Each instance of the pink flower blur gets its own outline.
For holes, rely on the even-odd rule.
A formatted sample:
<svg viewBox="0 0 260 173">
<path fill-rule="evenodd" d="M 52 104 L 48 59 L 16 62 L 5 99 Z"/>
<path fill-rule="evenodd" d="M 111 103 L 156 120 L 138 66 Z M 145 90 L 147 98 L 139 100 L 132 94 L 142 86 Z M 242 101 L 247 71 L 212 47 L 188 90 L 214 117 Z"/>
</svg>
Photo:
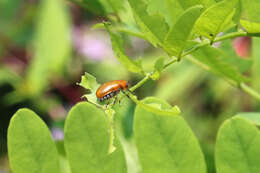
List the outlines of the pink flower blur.
<svg viewBox="0 0 260 173">
<path fill-rule="evenodd" d="M 109 36 L 104 33 L 105 32 L 99 31 L 93 31 L 89 29 L 84 30 L 84 29 L 79 28 L 75 28 L 73 34 L 74 45 L 77 52 L 81 55 L 90 59 L 95 60 L 101 60 L 105 58 L 110 58 L 114 57 L 114 56 L 111 45 Z"/>
</svg>

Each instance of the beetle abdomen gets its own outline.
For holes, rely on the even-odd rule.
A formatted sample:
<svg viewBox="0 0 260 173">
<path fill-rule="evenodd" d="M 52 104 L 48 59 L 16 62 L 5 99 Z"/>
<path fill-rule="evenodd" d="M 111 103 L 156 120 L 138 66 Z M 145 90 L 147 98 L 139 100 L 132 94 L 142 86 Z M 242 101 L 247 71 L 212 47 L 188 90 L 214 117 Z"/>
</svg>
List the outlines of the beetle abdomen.
<svg viewBox="0 0 260 173">
<path fill-rule="evenodd" d="M 124 90 L 128 89 L 128 86 L 127 81 L 123 80 L 117 80 L 113 81 L 110 81 L 103 84 L 98 88 L 96 92 L 96 97 L 100 100 L 98 101 L 103 101 L 108 99 L 114 96 L 120 92 L 120 90 Z"/>
</svg>

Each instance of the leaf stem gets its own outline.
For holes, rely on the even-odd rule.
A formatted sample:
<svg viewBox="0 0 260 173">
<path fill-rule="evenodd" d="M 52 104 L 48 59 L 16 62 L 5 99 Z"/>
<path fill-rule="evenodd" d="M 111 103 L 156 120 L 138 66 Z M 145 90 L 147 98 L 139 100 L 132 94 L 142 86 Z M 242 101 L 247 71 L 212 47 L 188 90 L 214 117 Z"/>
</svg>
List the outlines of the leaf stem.
<svg viewBox="0 0 260 173">
<path fill-rule="evenodd" d="M 218 37 L 213 41 L 214 43 L 217 42 L 228 39 L 235 38 L 235 37 L 248 36 L 248 33 L 244 31 L 237 31 L 239 32 L 235 32 L 229 33 L 225 35 Z"/>
<path fill-rule="evenodd" d="M 168 63 L 164 65 L 163 70 L 165 69 L 172 64 L 178 61 L 178 59 L 174 57 L 173 56 L 174 59 Z"/>
<path fill-rule="evenodd" d="M 149 80 L 151 75 L 153 74 L 151 73 L 147 73 L 145 77 L 135 85 L 132 87 L 130 89 L 131 92 L 135 91 L 136 89 L 142 86 L 145 82 Z"/>
<path fill-rule="evenodd" d="M 259 93 L 252 88 L 246 84 L 245 83 L 241 83 L 240 85 L 240 89 L 242 90 L 251 96 L 258 100 L 260 100 L 260 93 Z"/>
</svg>

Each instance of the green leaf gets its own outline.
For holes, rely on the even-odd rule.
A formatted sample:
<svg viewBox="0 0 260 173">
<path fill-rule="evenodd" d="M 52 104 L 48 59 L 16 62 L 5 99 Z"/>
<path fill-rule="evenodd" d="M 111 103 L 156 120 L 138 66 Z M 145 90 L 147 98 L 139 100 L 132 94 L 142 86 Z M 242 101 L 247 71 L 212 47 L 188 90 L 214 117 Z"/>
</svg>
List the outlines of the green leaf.
<svg viewBox="0 0 260 173">
<path fill-rule="evenodd" d="M 90 74 L 86 72 L 85 73 L 81 78 L 81 82 L 77 85 L 79 85 L 86 89 L 92 91 L 90 92 L 94 92 L 97 87 L 99 86 L 97 82 L 95 77 Z"/>
<path fill-rule="evenodd" d="M 185 10 L 193 6 L 200 5 L 201 5 L 204 0 L 178 0 L 183 9 L 185 9 Z"/>
<path fill-rule="evenodd" d="M 168 54 L 169 54 L 172 56 L 177 56 L 177 57 L 181 56 L 183 49 L 185 48 L 186 42 L 188 39 L 193 28 L 195 22 L 199 16 L 201 12 L 202 8 L 202 6 L 194 6 L 196 7 L 192 7 L 184 11 L 184 13 L 179 17 L 177 21 L 174 25 L 170 30 L 165 39 L 163 47 L 164 47 Z"/>
<path fill-rule="evenodd" d="M 110 35 L 111 40 L 114 52 L 116 57 L 121 64 L 130 71 L 135 73 L 139 73 L 143 74 L 143 70 L 141 64 L 139 63 L 137 63 L 129 58 L 125 53 L 123 40 L 120 35 L 113 33 L 110 29 L 108 25 L 109 24 L 105 24 L 105 26 Z"/>
<path fill-rule="evenodd" d="M 207 8 L 212 5 L 216 3 L 214 0 L 165 0 L 167 11 L 168 9 L 168 16 L 165 16 L 165 17 L 170 26 L 172 27 L 172 25 L 176 23 L 177 19 L 182 15 L 184 11 L 191 7 L 198 5 L 203 5 L 203 7 Z M 159 2 L 158 4 L 162 2 L 162 1 L 159 0 Z M 170 20 L 170 22 L 168 22 L 169 18 Z"/>
<path fill-rule="evenodd" d="M 246 19 L 247 19 L 252 22 L 260 22 L 259 10 L 260 8 L 260 1 L 258 0 L 241 0 L 243 5 L 243 14 L 244 12 L 243 18 Z"/>
<path fill-rule="evenodd" d="M 85 73 L 82 77 L 81 75 L 81 82 L 77 84 L 79 85 L 87 90 L 87 94 L 83 95 L 88 99 L 88 101 L 94 102 L 92 103 L 96 103 L 97 102 L 96 95 L 96 91 L 100 85 L 97 82 L 95 77 L 90 74 L 86 72 Z"/>
<path fill-rule="evenodd" d="M 212 40 L 214 40 L 218 33 L 222 32 L 223 31 L 229 26 L 236 11 L 236 7 L 238 4 L 238 0 L 223 0 L 213 5 L 204 11 L 198 19 L 195 25 L 195 32 Z"/>
<path fill-rule="evenodd" d="M 248 20 L 240 20 L 240 23 L 248 33 L 253 34 L 259 34 L 256 36 L 259 36 L 260 34 L 260 21 L 259 23 L 247 21 Z"/>
<path fill-rule="evenodd" d="M 111 29 L 117 32 L 120 32 L 125 33 L 129 35 L 135 36 L 143 39 L 146 40 L 146 38 L 142 32 L 136 27 L 131 25 L 119 24 L 112 24 L 114 25 L 110 26 Z M 105 28 L 104 22 L 100 23 L 98 23 L 93 25 L 92 27 L 91 25 L 91 29 L 101 29 Z"/>
<path fill-rule="evenodd" d="M 249 121 L 243 118 L 239 117 L 235 117 L 226 121 L 223 124 L 220 129 L 217 136 L 216 148 L 215 153 L 217 173 L 248 173 L 259 172 L 260 168 L 259 161 L 260 163 L 260 147 L 259 149 L 260 143 L 260 134 L 257 128 Z"/>
<path fill-rule="evenodd" d="M 179 17 L 184 11 L 186 9 L 183 9 L 183 8 L 179 2 L 179 0 L 165 0 L 166 6 L 168 13 L 169 17 L 167 18 L 170 18 L 170 23 L 168 22 L 170 26 L 171 28 L 175 22 L 176 22 Z M 172 9 L 174 6 L 174 10 Z"/>
<path fill-rule="evenodd" d="M 174 21 L 174 20 L 171 19 L 171 14 L 170 16 L 171 11 L 169 9 L 167 5 L 167 1 L 166 0 L 160 1 L 162 0 L 150 0 L 150 3 L 148 0 L 149 4 L 148 2 L 147 13 L 148 11 L 149 15 L 154 15 L 158 14 L 164 17 L 166 22 L 167 22 L 170 27 Z M 175 8 L 176 10 L 176 7 Z"/>
<path fill-rule="evenodd" d="M 108 155 L 109 144 L 108 123 L 106 119 L 104 112 L 87 102 L 82 102 L 73 107 L 69 114 L 67 119 L 65 123 L 65 140 L 64 140 L 67 156 L 73 173 L 83 173 L 81 172 L 90 173 L 112 173 L 110 172 L 119 173 L 126 173 L 126 166 L 124 156 L 122 149 L 120 145 L 117 140 L 116 146 L 116 150 L 112 153 Z"/>
<path fill-rule="evenodd" d="M 160 77 L 160 75 L 164 67 L 164 59 L 166 58 L 163 57 L 159 57 L 161 58 L 157 59 L 154 65 L 154 72 L 152 76 L 150 77 L 154 80 L 158 80 Z"/>
<path fill-rule="evenodd" d="M 235 116 L 244 118 L 246 119 L 259 126 L 260 126 L 260 113 L 258 112 L 241 112 L 243 113 L 239 113 Z"/>
<path fill-rule="evenodd" d="M 165 21 L 163 17 L 159 15 L 149 15 L 147 11 L 148 5 L 144 0 L 128 0 L 132 9 L 135 19 L 138 25 L 148 40 L 156 47 L 158 46 L 156 45 L 162 45 L 163 42 L 166 35 L 168 31 L 168 26 Z"/>
<path fill-rule="evenodd" d="M 122 25 L 118 25 L 114 27 L 115 30 L 119 32 L 125 33 L 129 35 L 135 36 L 143 39 L 146 40 L 146 38 L 144 34 L 137 28 L 134 26 Z"/>
<path fill-rule="evenodd" d="M 226 55 L 222 52 L 215 48 L 210 46 L 205 46 L 196 51 L 192 53 L 192 56 L 196 58 L 189 57 L 190 60 L 195 63 L 199 65 L 203 68 L 227 79 L 238 83 L 242 82 L 246 82 L 250 80 L 244 76 L 240 73 L 236 67 L 226 61 Z"/>
<path fill-rule="evenodd" d="M 120 0 L 102 0 L 102 2 L 108 1 L 107 2 L 110 6 L 114 13 L 118 14 L 121 10 L 124 11 L 125 10 L 124 7 L 124 1 Z"/>
<path fill-rule="evenodd" d="M 28 109 L 19 109 L 12 118 L 8 130 L 8 153 L 12 170 L 15 173 L 23 173 L 27 172 L 34 173 L 56 173 L 60 172 L 59 167 L 58 157 L 58 153 L 54 142 L 48 129 L 46 125 L 35 113 Z"/>
<path fill-rule="evenodd" d="M 105 15 L 106 13 L 106 9 L 105 11 L 104 7 L 100 1 L 101 0 L 93 0 L 95 1 L 91 0 L 72 0 L 72 1 L 77 3 L 81 6 L 85 8 L 95 14 L 101 15 Z"/>
<path fill-rule="evenodd" d="M 156 113 L 148 111 L 138 104 L 135 113 L 134 132 L 140 162 L 142 166 L 143 172 L 148 173 L 192 173 L 190 172 L 206 173 L 206 167 L 203 155 L 199 146 L 199 144 L 195 137 L 190 128 L 182 117 L 178 116 L 162 116 Z M 166 103 L 162 101 L 162 106 L 167 107 L 171 106 Z M 148 103 L 152 100 L 150 98 L 143 101 Z"/>
<path fill-rule="evenodd" d="M 214 0 L 201 0 L 202 3 L 204 7 L 208 8 L 216 3 L 216 1 Z"/>
<path fill-rule="evenodd" d="M 34 58 L 33 58 L 28 70 L 26 78 L 29 87 L 29 91 L 33 94 L 38 94 L 43 91 L 48 87 L 49 79 L 54 76 L 61 75 L 69 57 L 71 47 L 70 42 L 70 30 L 67 12 L 64 7 L 63 1 L 59 0 L 44 0 L 41 5 L 38 21 L 36 29 L 36 34 L 34 42 L 35 50 Z"/>
<path fill-rule="evenodd" d="M 136 104 L 140 106 L 147 111 L 152 112 L 156 114 L 164 116 L 165 115 L 170 116 L 175 115 L 179 115 L 181 112 L 178 106 L 173 106 L 175 107 L 170 106 L 164 101 L 155 97 L 148 97 L 144 100 L 146 101 L 141 101 L 137 100 L 136 96 L 129 94 L 129 95 L 133 101 L 135 101 Z"/>
</svg>

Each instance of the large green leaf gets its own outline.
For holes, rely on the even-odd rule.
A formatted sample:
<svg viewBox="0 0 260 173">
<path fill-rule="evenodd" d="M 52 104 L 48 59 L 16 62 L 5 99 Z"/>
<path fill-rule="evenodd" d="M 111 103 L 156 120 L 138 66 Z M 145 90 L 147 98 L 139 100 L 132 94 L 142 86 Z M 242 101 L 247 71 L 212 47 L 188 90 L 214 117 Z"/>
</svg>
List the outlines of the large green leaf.
<svg viewBox="0 0 260 173">
<path fill-rule="evenodd" d="M 166 35 L 168 31 L 168 26 L 163 17 L 159 15 L 155 14 L 153 15 L 149 15 L 147 11 L 148 5 L 144 0 L 128 0 L 132 9 L 134 16 L 138 25 L 148 40 L 155 46 L 159 45 L 163 45 L 162 44 Z"/>
<path fill-rule="evenodd" d="M 109 143 L 108 123 L 106 119 L 106 115 L 102 111 L 91 104 L 86 102 L 82 102 L 73 107 L 69 114 L 65 124 L 65 147 L 68 159 L 73 173 L 83 173 L 81 172 L 90 173 L 109 173 L 113 172 L 118 173 L 122 173 L 126 172 L 126 167 L 125 162 L 124 155 L 119 143 L 117 141 L 116 150 L 112 153 L 108 155 Z"/>
<path fill-rule="evenodd" d="M 227 61 L 226 58 L 228 58 L 224 53 L 213 47 L 209 46 L 205 46 L 196 51 L 192 53 L 192 56 L 196 58 L 194 58 L 190 57 L 189 59 L 195 63 L 196 63 L 205 69 L 212 72 L 229 80 L 239 83 L 240 82 L 245 82 L 249 80 L 249 79 L 245 77 L 241 74 L 240 73 L 238 69 Z"/>
<path fill-rule="evenodd" d="M 218 133 L 216 145 L 216 152 L 215 150 L 216 158 L 216 167 L 218 173 L 254 173 L 259 172 L 260 168 L 260 156 L 259 158 L 260 152 L 260 133 L 256 127 L 249 121 L 240 117 L 236 117 L 226 121 L 221 127 Z"/>
<path fill-rule="evenodd" d="M 140 161 L 143 169 L 143 172 L 148 173 L 189 173 L 193 172 L 206 173 L 206 167 L 202 153 L 197 140 L 196 139 L 191 130 L 183 118 L 179 116 L 167 115 L 162 116 L 162 115 L 149 111 L 141 106 L 137 105 L 135 112 L 134 132 Z M 163 101 L 161 101 L 164 107 L 172 107 Z M 143 100 L 143 103 L 150 102 L 151 100 L 150 98 Z M 153 97 L 151 101 L 154 101 Z"/>
<path fill-rule="evenodd" d="M 111 40 L 114 52 L 116 57 L 121 64 L 130 71 L 132 72 L 139 73 L 143 73 L 143 69 L 142 68 L 141 63 L 133 61 L 133 60 L 128 57 L 125 53 L 123 40 L 120 35 L 116 34 L 112 32 L 107 24 L 105 24 L 105 26 L 108 31 L 110 35 Z"/>
<path fill-rule="evenodd" d="M 35 49 L 34 56 L 27 72 L 27 76 L 26 76 L 29 92 L 36 94 L 46 89 L 49 83 L 49 79 L 55 75 L 60 75 L 64 68 L 68 59 L 71 47 L 70 44 L 70 31 L 68 17 L 63 5 L 64 2 L 60 0 L 42 0 L 41 7 L 39 12 L 39 16 L 36 29 L 36 33 L 34 43 Z"/>
<path fill-rule="evenodd" d="M 177 56 L 177 57 L 181 56 L 182 52 L 185 47 L 187 39 L 188 39 L 193 28 L 195 22 L 199 16 L 201 12 L 202 8 L 202 6 L 196 6 L 188 9 L 179 17 L 177 21 L 174 25 L 170 30 L 165 39 L 164 44 L 163 46 L 168 53 L 169 54 L 172 56 Z"/>
<path fill-rule="evenodd" d="M 59 168 L 58 153 L 54 142 L 48 129 L 46 125 L 35 113 L 30 110 L 26 109 L 19 109 L 12 118 L 8 130 L 8 153 L 12 170 L 15 173 L 23 173 L 27 172 L 34 173 L 59 173 Z"/>
<path fill-rule="evenodd" d="M 217 34 L 225 30 L 231 24 L 233 16 L 235 15 L 236 9 L 235 7 L 238 5 L 238 0 L 224 0 L 222 1 L 217 3 L 213 5 L 204 11 L 198 19 L 195 25 L 195 32 L 201 35 L 209 38 L 213 41 Z"/>
</svg>

